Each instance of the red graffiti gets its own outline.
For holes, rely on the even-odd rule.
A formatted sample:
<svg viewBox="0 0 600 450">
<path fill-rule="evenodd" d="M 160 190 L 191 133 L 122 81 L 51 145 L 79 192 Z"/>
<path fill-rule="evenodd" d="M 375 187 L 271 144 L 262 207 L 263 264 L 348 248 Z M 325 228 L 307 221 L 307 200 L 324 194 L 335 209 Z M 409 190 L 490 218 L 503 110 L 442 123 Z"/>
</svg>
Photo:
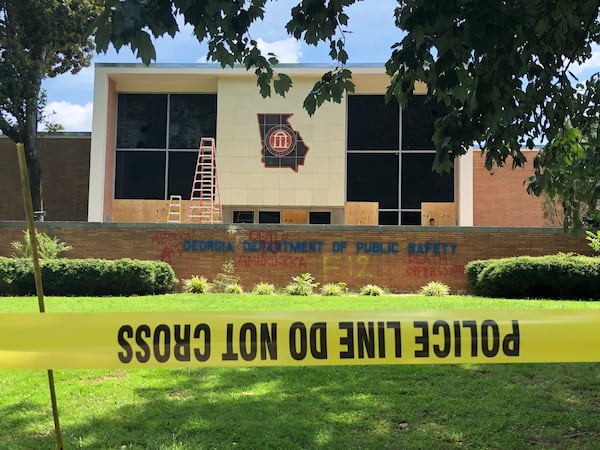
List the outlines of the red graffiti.
<svg viewBox="0 0 600 450">
<path fill-rule="evenodd" d="M 160 260 L 172 264 L 173 260 L 183 254 L 182 243 L 185 239 L 191 239 L 194 235 L 194 230 L 185 230 L 183 231 L 158 233 L 152 236 L 151 239 L 152 244 L 162 247 L 159 257 Z"/>
<path fill-rule="evenodd" d="M 417 277 L 431 278 L 464 274 L 464 265 L 456 264 L 449 264 L 447 255 L 413 255 L 409 254 L 407 257 L 407 261 L 409 265 L 406 270 L 406 274 L 410 276 Z"/>
<path fill-rule="evenodd" d="M 183 252 L 181 248 L 181 246 L 175 245 L 171 246 L 167 246 L 163 248 L 159 257 L 160 260 L 166 262 L 170 264 L 172 263 L 174 258 L 178 256 L 181 256 Z"/>
<path fill-rule="evenodd" d="M 430 256 L 422 255 L 414 255 L 410 254 L 406 256 L 408 264 L 416 265 L 437 266 L 448 266 L 448 257 L 445 255 L 434 255 Z"/>
<path fill-rule="evenodd" d="M 236 258 L 235 263 L 237 266 L 245 268 L 255 267 L 264 268 L 277 268 L 301 270 L 307 270 L 307 266 L 305 258 L 302 256 L 292 256 L 274 255 L 261 254 L 257 255 L 243 255 Z"/>
<path fill-rule="evenodd" d="M 281 241 L 288 240 L 289 237 L 288 232 L 274 231 L 257 230 L 253 230 L 249 232 L 248 240 L 253 240 L 266 242 L 273 243 L 277 241 Z"/>
<path fill-rule="evenodd" d="M 181 242 L 186 239 L 192 239 L 194 235 L 194 230 L 185 230 L 187 231 L 169 232 L 164 232 L 156 234 L 151 238 L 152 243 L 156 245 L 163 245 L 169 242 Z"/>
<path fill-rule="evenodd" d="M 424 277 L 428 278 L 455 275 L 460 274 L 464 274 L 464 265 L 448 265 L 446 266 L 409 266 L 406 271 L 407 275 L 415 277 Z"/>
</svg>

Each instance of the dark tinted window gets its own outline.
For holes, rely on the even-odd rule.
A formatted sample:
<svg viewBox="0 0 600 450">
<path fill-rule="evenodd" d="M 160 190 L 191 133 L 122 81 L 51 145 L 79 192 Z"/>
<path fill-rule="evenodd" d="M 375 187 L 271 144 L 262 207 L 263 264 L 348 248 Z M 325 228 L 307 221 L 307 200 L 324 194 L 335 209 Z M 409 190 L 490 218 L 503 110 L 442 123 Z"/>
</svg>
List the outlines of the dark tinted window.
<svg viewBox="0 0 600 450">
<path fill-rule="evenodd" d="M 375 201 L 379 202 L 379 208 L 384 209 L 398 209 L 398 184 L 399 180 L 398 173 L 398 154 L 391 153 L 387 154 L 378 154 L 374 153 L 364 154 L 356 154 L 352 153 L 347 155 L 347 201 Z"/>
<path fill-rule="evenodd" d="M 254 211 L 233 211 L 233 223 L 254 223 Z"/>
<path fill-rule="evenodd" d="M 190 199 L 192 184 L 194 177 L 197 158 L 197 151 L 195 152 L 169 152 L 168 187 L 168 192 L 167 196 L 174 195 L 180 195 L 184 198 Z"/>
<path fill-rule="evenodd" d="M 407 105 L 402 112 L 402 148 L 405 150 L 427 150 L 435 148 L 432 141 L 435 120 L 447 113 L 447 109 L 441 105 L 433 101 L 425 101 L 425 96 L 412 96 Z"/>
<path fill-rule="evenodd" d="M 419 212 L 403 212 L 401 213 L 402 225 L 421 225 L 421 213 Z"/>
<path fill-rule="evenodd" d="M 259 211 L 259 223 L 271 223 L 276 224 L 280 223 L 280 212 L 272 211 Z"/>
<path fill-rule="evenodd" d="M 454 176 L 453 169 L 450 173 L 439 174 L 433 171 L 432 166 L 435 155 L 432 153 L 405 153 L 402 157 L 402 196 L 401 209 L 421 209 L 421 202 L 454 202 Z"/>
<path fill-rule="evenodd" d="M 353 95 L 348 97 L 348 150 L 399 150 L 399 106 L 394 99 L 386 105 L 384 95 Z"/>
<path fill-rule="evenodd" d="M 180 148 L 189 149 L 198 148 L 202 137 L 209 137 L 216 138 L 216 122 L 217 96 L 214 94 L 171 94 L 169 106 L 170 113 L 169 120 L 169 149 Z"/>
<path fill-rule="evenodd" d="M 398 219 L 398 212 L 390 211 L 381 211 L 383 212 L 379 212 L 379 224 L 382 225 L 397 225 L 399 224 Z"/>
<path fill-rule="evenodd" d="M 116 156 L 115 193 L 115 198 L 120 199 L 164 199 L 165 179 L 165 152 L 157 151 L 119 151 Z"/>
<path fill-rule="evenodd" d="M 331 222 L 331 213 L 329 212 L 309 212 L 309 223 L 312 224 L 330 224 Z"/>
<path fill-rule="evenodd" d="M 119 94 L 117 116 L 117 154 L 116 159 L 115 198 L 164 199 L 172 195 L 180 195 L 184 198 L 189 198 L 193 181 L 198 148 L 201 137 L 216 137 L 216 94 Z M 129 152 L 125 150 L 138 148 L 161 149 L 163 152 Z M 179 149 L 194 149 L 188 152 L 174 151 Z M 167 172 L 165 176 L 166 158 L 168 163 Z M 169 142 L 167 142 L 167 128 L 169 132 Z"/>
<path fill-rule="evenodd" d="M 118 148 L 166 148 L 167 106 L 167 95 L 147 94 L 119 94 L 118 99 L 117 147 Z"/>
</svg>

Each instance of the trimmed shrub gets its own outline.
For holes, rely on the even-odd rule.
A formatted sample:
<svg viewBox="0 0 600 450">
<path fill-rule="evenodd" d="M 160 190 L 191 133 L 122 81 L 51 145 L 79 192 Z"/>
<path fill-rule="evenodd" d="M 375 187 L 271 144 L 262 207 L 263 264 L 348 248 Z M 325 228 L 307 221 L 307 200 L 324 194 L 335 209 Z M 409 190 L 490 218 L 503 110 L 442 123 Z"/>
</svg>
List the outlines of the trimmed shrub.
<svg viewBox="0 0 600 450">
<path fill-rule="evenodd" d="M 39 261 L 42 278 L 44 293 L 48 295 L 83 296 L 145 295 L 172 292 L 177 282 L 174 271 L 166 262 L 158 261 L 145 261 L 129 259 L 111 260 L 89 259 L 47 259 Z M 0 295 L 35 295 L 35 286 L 32 262 L 28 259 L 0 257 Z"/>
<path fill-rule="evenodd" d="M 233 284 L 226 285 L 224 289 L 223 288 L 223 293 L 240 295 L 244 293 L 243 288 L 242 286 L 236 283 L 231 283 Z"/>
<path fill-rule="evenodd" d="M 480 274 L 486 268 L 490 265 L 494 263 L 499 260 L 493 259 L 486 260 L 477 260 L 471 261 L 465 265 L 465 273 L 470 286 L 474 294 L 479 294 L 477 282 Z"/>
<path fill-rule="evenodd" d="M 421 287 L 419 294 L 426 296 L 448 296 L 450 292 L 450 288 L 445 284 L 441 282 L 436 281 L 432 281 Z"/>
<path fill-rule="evenodd" d="M 30 274 L 31 276 L 29 282 L 34 283 L 33 276 L 32 262 L 27 259 L 19 259 L 0 257 L 0 295 L 16 295 L 19 290 L 21 284 L 23 284 L 23 278 Z"/>
<path fill-rule="evenodd" d="M 206 277 L 202 276 L 193 275 L 190 279 L 183 280 L 183 288 L 185 292 L 202 294 L 210 292 L 212 288 L 211 284 Z"/>
<path fill-rule="evenodd" d="M 362 286 L 359 291 L 359 295 L 362 296 L 380 296 L 384 294 L 384 292 L 383 288 L 373 284 L 369 284 Z"/>
<path fill-rule="evenodd" d="M 167 262 L 163 264 L 155 264 L 154 267 L 155 275 L 154 284 L 156 288 L 156 293 L 164 293 L 173 292 L 178 281 L 172 268 Z"/>
<path fill-rule="evenodd" d="M 305 296 L 313 294 L 315 288 L 317 288 L 319 284 L 310 273 L 305 273 L 299 276 L 292 276 L 292 282 L 286 286 L 284 290 L 286 294 L 292 295 Z"/>
<path fill-rule="evenodd" d="M 260 282 L 256 284 L 255 284 L 252 290 L 252 293 L 256 295 L 273 295 L 277 292 L 276 291 L 275 285 L 265 282 Z"/>
<path fill-rule="evenodd" d="M 600 258 L 561 253 L 561 254 L 536 257 L 525 256 L 495 260 L 486 266 L 479 274 L 473 289 L 477 294 L 492 297 L 523 298 L 589 299 L 600 299 Z"/>
<path fill-rule="evenodd" d="M 336 283 L 328 283 L 322 286 L 320 292 L 322 296 L 340 296 L 347 292 L 347 287 L 346 283 L 342 282 Z"/>
</svg>

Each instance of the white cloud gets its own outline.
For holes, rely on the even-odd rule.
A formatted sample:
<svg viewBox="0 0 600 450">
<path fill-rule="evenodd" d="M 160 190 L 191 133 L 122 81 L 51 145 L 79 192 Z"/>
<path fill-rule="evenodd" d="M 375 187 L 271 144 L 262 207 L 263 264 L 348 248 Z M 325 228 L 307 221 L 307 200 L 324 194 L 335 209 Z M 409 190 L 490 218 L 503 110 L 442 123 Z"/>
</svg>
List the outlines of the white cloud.
<svg viewBox="0 0 600 450">
<path fill-rule="evenodd" d="M 257 41 L 257 45 L 263 54 L 271 53 L 275 54 L 280 63 L 297 63 L 302 56 L 301 45 L 296 39 L 292 38 L 270 42 L 268 42 L 260 38 Z"/>
<path fill-rule="evenodd" d="M 92 103 L 87 103 L 84 105 L 75 104 L 63 101 L 51 102 L 45 107 L 44 111 L 47 117 L 47 121 L 57 124 L 61 124 L 64 128 L 64 131 L 78 132 L 87 131 L 91 131 L 92 123 Z M 44 129 L 42 124 L 41 129 Z"/>
<path fill-rule="evenodd" d="M 592 74 L 596 72 L 600 71 L 600 46 L 596 45 L 592 45 L 592 54 L 590 58 L 581 64 L 572 64 L 569 68 L 572 73 L 581 79 L 586 79 Z"/>
<path fill-rule="evenodd" d="M 266 57 L 269 52 L 275 54 L 280 63 L 298 63 L 302 55 L 302 50 L 301 43 L 293 38 L 268 42 L 261 38 L 257 38 L 257 46 Z M 195 63 L 206 63 L 210 62 L 215 63 L 215 61 L 209 61 L 207 54 L 196 59 Z"/>
</svg>

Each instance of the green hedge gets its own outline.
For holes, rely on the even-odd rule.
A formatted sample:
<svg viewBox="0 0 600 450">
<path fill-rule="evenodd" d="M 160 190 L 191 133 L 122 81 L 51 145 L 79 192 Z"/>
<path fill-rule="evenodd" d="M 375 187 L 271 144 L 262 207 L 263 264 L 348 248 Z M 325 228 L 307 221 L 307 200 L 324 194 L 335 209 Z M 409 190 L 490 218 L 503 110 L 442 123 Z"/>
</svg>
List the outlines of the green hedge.
<svg viewBox="0 0 600 450">
<path fill-rule="evenodd" d="M 467 264 L 465 271 L 473 293 L 479 295 L 491 297 L 524 298 L 588 299 L 600 299 L 600 258 L 570 254 L 558 254 L 538 257 L 525 256 L 492 260 L 481 260 L 473 261 Z"/>
<path fill-rule="evenodd" d="M 177 282 L 175 274 L 170 265 L 161 261 L 145 261 L 129 259 L 110 260 L 92 259 L 54 259 L 40 261 L 44 293 L 48 295 L 81 296 L 107 296 L 159 294 L 172 292 Z M 27 259 L 0 257 L 0 295 L 35 295 L 35 287 L 32 261 Z"/>
</svg>

